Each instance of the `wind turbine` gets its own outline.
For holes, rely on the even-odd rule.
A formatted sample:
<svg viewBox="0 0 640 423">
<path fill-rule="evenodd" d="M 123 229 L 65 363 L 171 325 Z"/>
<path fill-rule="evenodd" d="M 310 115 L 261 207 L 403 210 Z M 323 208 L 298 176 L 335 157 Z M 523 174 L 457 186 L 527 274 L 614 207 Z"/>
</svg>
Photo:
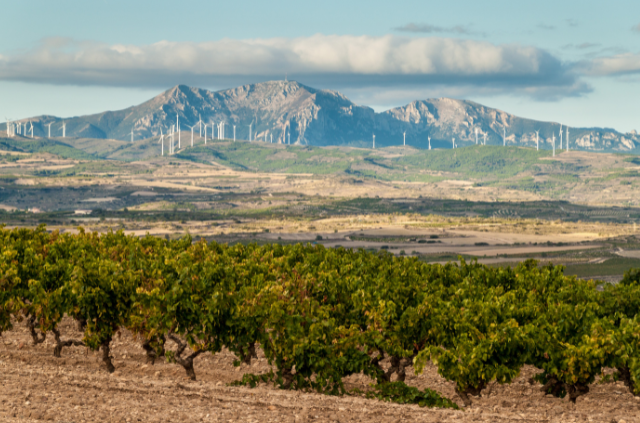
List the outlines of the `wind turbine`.
<svg viewBox="0 0 640 423">
<path fill-rule="evenodd" d="M 552 138 L 553 152 L 553 157 L 555 157 L 555 135 L 554 133 Z"/>
<path fill-rule="evenodd" d="M 225 139 L 225 122 L 221 122 L 221 127 L 222 139 Z"/>
<path fill-rule="evenodd" d="M 403 132 L 403 146 L 406 146 L 406 132 L 407 131 Z"/>
<path fill-rule="evenodd" d="M 174 136 L 175 132 L 175 127 L 176 126 L 172 125 L 171 130 L 171 135 L 170 154 L 174 155 L 173 154 L 175 153 L 175 140 Z"/>
<path fill-rule="evenodd" d="M 236 125 L 233 125 L 233 139 L 235 143 L 236 140 Z"/>
<path fill-rule="evenodd" d="M 475 135 L 476 141 L 476 145 L 478 145 L 478 128 L 475 128 Z"/>
<path fill-rule="evenodd" d="M 487 134 L 486 133 L 482 134 L 484 135 L 484 144 L 486 147 L 486 142 Z"/>
<path fill-rule="evenodd" d="M 134 135 L 133 130 L 132 128 L 131 135 L 131 141 L 133 144 L 134 140 Z"/>
<path fill-rule="evenodd" d="M 431 142 L 431 137 L 428 137 L 428 149 L 431 150 L 431 145 L 430 140 Z"/>
<path fill-rule="evenodd" d="M 204 143 L 206 146 L 207 138 L 207 125 L 205 122 L 204 127 Z"/>
<path fill-rule="evenodd" d="M 49 123 L 48 126 L 48 138 L 51 138 L 51 124 L 53 123 Z"/>
<path fill-rule="evenodd" d="M 161 155 L 164 156 L 164 136 L 161 128 L 161 136 L 159 142 L 160 144 L 161 142 Z"/>
<path fill-rule="evenodd" d="M 62 127 L 62 137 L 65 138 L 66 136 L 66 124 L 63 120 Z"/>
<path fill-rule="evenodd" d="M 503 146 L 506 146 L 506 127 L 503 127 Z"/>
<path fill-rule="evenodd" d="M 562 150 L 563 140 L 562 135 L 563 137 L 562 125 L 561 123 L 560 128 L 560 134 L 559 132 L 560 136 L 560 150 Z"/>
<path fill-rule="evenodd" d="M 539 151 L 539 131 L 535 131 L 536 133 L 536 150 Z"/>
<path fill-rule="evenodd" d="M 455 149 L 455 138 L 452 138 L 452 149 Z"/>
<path fill-rule="evenodd" d="M 373 149 L 375 149 L 375 134 L 373 134 Z"/>
<path fill-rule="evenodd" d="M 249 140 L 251 143 L 252 133 L 252 121 L 249 126 L 250 132 L 249 136 Z"/>
<path fill-rule="evenodd" d="M 273 134 L 270 134 L 270 143 L 273 143 Z"/>
<path fill-rule="evenodd" d="M 566 131 L 566 151 L 569 152 L 569 129 L 567 126 Z"/>
<path fill-rule="evenodd" d="M 33 125 L 31 121 L 30 122 L 31 137 L 32 139 L 34 138 L 33 135 Z"/>
<path fill-rule="evenodd" d="M 177 119 L 176 128 L 178 135 L 178 149 L 181 149 L 181 139 L 179 125 L 179 115 L 177 115 Z"/>
</svg>

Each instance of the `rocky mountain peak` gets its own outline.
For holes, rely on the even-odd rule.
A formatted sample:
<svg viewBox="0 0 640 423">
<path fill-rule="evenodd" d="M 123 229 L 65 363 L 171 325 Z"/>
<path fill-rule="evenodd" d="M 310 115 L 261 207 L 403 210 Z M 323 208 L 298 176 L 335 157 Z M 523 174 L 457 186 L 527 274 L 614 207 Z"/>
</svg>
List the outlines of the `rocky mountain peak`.
<svg viewBox="0 0 640 423">
<path fill-rule="evenodd" d="M 401 145 L 405 132 L 407 145 L 426 148 L 431 137 L 431 147 L 450 148 L 454 137 L 458 146 L 484 142 L 485 136 L 487 144 L 500 145 L 504 143 L 534 147 L 538 138 L 541 148 L 551 149 L 554 135 L 559 149 L 559 124 L 526 119 L 470 101 L 443 97 L 434 99 L 416 100 L 404 106 L 377 113 L 367 106 L 359 106 L 337 91 L 316 89 L 294 81 L 275 80 L 241 86 L 215 92 L 183 85 L 176 85 L 141 105 L 122 110 L 66 119 L 67 136 L 76 137 L 109 138 L 129 140 L 133 129 L 135 139 L 151 138 L 167 132 L 179 117 L 180 130 L 190 130 L 196 124 L 200 134 L 200 120 L 209 127 L 207 136 L 211 137 L 211 128 L 215 128 L 214 136 L 219 137 L 218 127 L 224 122 L 226 138 L 232 137 L 231 126 L 236 126 L 236 139 L 249 139 L 270 142 L 288 142 L 309 145 L 349 145 L 367 147 L 371 145 L 372 134 L 376 134 L 376 146 Z M 640 152 L 640 136 L 634 131 L 624 135 L 607 128 L 570 128 L 570 147 L 586 150 Z M 26 119 L 34 122 L 34 136 L 44 136 L 47 132 L 46 123 L 57 123 L 62 119 L 52 117 Z"/>
</svg>

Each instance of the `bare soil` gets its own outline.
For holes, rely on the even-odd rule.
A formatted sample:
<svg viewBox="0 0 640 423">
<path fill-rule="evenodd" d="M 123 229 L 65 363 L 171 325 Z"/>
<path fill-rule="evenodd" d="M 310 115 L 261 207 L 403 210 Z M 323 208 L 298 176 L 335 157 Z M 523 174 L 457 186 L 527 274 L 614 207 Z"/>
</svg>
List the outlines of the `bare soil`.
<svg viewBox="0 0 640 423">
<path fill-rule="evenodd" d="M 59 359 L 54 358 L 52 339 L 34 347 L 23 324 L 18 324 L 13 331 L 3 334 L 0 347 L 0 422 L 34 422 L 38 421 L 73 422 L 378 422 L 633 422 L 640 421 L 640 401 L 629 393 L 621 383 L 592 385 L 588 395 L 579 398 L 575 406 L 567 400 L 543 395 L 539 390 L 540 385 L 527 382 L 537 369 L 527 367 L 514 384 L 502 386 L 493 383 L 481 398 L 475 397 L 473 406 L 463 410 L 421 408 L 415 405 L 401 405 L 353 396 L 335 397 L 306 392 L 280 390 L 271 385 L 262 385 L 253 389 L 226 385 L 240 379 L 244 373 L 264 373 L 270 368 L 262 355 L 250 365 L 233 367 L 234 356 L 228 352 L 201 355 L 196 362 L 197 381 L 190 381 L 181 367 L 159 360 L 153 365 L 146 364 L 145 355 L 138 341 L 126 333 L 115 339 L 112 350 L 116 372 L 110 375 L 103 367 L 98 354 L 81 347 L 66 348 Z M 422 388 L 432 388 L 461 404 L 454 391 L 453 384 L 442 379 L 430 365 L 422 375 L 414 376 L 413 371 L 407 372 L 407 384 Z M 371 380 L 361 375 L 354 375 L 346 381 L 348 387 L 366 389 Z M 61 326 L 62 336 L 80 338 L 73 321 L 65 320 Z"/>
</svg>

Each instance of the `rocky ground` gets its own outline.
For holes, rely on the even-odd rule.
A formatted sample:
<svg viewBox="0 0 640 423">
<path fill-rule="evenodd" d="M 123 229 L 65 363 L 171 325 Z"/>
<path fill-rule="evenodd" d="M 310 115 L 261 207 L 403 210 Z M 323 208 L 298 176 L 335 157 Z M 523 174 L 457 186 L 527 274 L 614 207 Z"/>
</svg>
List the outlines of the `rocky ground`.
<svg viewBox="0 0 640 423">
<path fill-rule="evenodd" d="M 161 362 L 151 365 L 145 364 L 145 355 L 138 341 L 124 334 L 113 342 L 113 353 L 116 372 L 111 375 L 104 370 L 98 354 L 81 347 L 71 347 L 64 350 L 61 359 L 54 358 L 51 340 L 34 347 L 21 323 L 13 331 L 5 333 L 0 340 L 0 422 L 33 422 L 45 420 L 63 423 L 100 422 L 309 422 L 601 422 L 640 422 L 640 398 L 634 398 L 621 383 L 593 385 L 589 395 L 579 398 L 575 406 L 567 400 L 546 396 L 539 392 L 540 385 L 527 382 L 536 369 L 526 368 L 516 382 L 508 386 L 492 385 L 482 398 L 474 398 L 474 406 L 460 411 L 394 404 L 352 396 L 338 397 L 302 392 L 280 390 L 268 385 L 251 388 L 226 386 L 230 382 L 240 379 L 243 373 L 262 373 L 269 369 L 263 356 L 248 366 L 233 367 L 233 354 L 227 352 L 199 356 L 196 362 L 197 381 L 190 381 L 178 365 Z M 453 384 L 439 377 L 434 367 L 428 367 L 423 375 L 416 376 L 408 372 L 407 383 L 420 388 L 432 388 L 461 403 L 454 392 Z M 370 380 L 362 376 L 352 376 L 347 382 L 348 386 L 365 389 Z M 64 337 L 80 337 L 71 321 L 65 321 L 61 328 Z"/>
</svg>

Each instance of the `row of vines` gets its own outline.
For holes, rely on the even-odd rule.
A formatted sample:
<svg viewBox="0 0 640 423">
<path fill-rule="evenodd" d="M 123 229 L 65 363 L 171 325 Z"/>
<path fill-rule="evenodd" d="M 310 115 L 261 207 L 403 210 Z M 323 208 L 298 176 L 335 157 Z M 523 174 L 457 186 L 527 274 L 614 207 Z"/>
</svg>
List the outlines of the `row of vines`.
<svg viewBox="0 0 640 423">
<path fill-rule="evenodd" d="M 140 238 L 118 232 L 99 235 L 82 231 L 76 234 L 49 232 L 44 228 L 8 230 L 0 227 L 0 334 L 19 321 L 25 321 L 35 344 L 52 335 L 55 339 L 54 355 L 60 357 L 65 347 L 78 344 L 100 352 L 108 372 L 114 370 L 109 349 L 114 335 L 124 328 L 141 337 L 149 362 L 161 357 L 181 365 L 192 380 L 196 378 L 195 358 L 204 353 L 216 353 L 226 347 L 238 357 L 236 364 L 251 362 L 259 346 L 274 370 L 267 375 L 245 375 L 242 383 L 251 384 L 269 380 L 286 389 L 308 389 L 331 394 L 345 394 L 344 377 L 361 372 L 378 381 L 372 396 L 427 405 L 456 407 L 454 403 L 431 390 L 419 391 L 404 384 L 405 370 L 412 365 L 419 374 L 430 360 L 443 378 L 453 382 L 465 406 L 492 381 L 502 384 L 513 382 L 525 364 L 535 366 L 544 392 L 574 401 L 600 376 L 623 381 L 633 395 L 640 394 L 640 271 L 629 270 L 621 284 L 611 285 L 564 276 L 562 266 L 540 266 L 532 259 L 514 268 L 492 268 L 473 263 L 438 265 L 388 254 L 304 245 L 224 245 L 186 238 L 171 241 L 151 236 Z M 67 339 L 58 328 L 64 315 L 75 319 L 83 330 L 83 339 Z M 381 366 L 382 359 L 390 359 L 391 366 Z"/>
</svg>

